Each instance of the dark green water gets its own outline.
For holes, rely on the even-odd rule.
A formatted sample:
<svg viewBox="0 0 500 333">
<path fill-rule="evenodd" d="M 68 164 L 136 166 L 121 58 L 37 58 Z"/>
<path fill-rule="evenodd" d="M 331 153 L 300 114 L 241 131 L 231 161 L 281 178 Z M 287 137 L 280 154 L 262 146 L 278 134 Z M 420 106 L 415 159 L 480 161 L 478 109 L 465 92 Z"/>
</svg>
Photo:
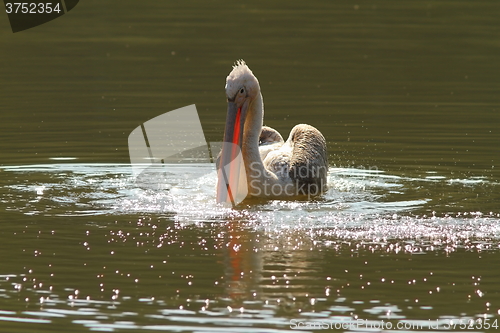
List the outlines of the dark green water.
<svg viewBox="0 0 500 333">
<path fill-rule="evenodd" d="M 446 330 L 449 321 L 476 319 L 500 325 L 500 305 L 498 260 L 500 241 L 500 3 L 494 1 L 395 1 L 237 2 L 97 1 L 85 0 L 62 18 L 13 35 L 6 15 L 0 15 L 0 224 L 0 332 L 61 331 L 285 332 L 301 324 L 302 331 L 313 331 L 305 323 L 405 324 L 435 332 Z M 186 167 L 187 181 L 176 180 L 175 201 L 168 194 L 136 188 L 130 171 L 127 138 L 132 130 L 152 117 L 195 103 L 207 141 L 221 141 L 225 118 L 224 81 L 235 60 L 243 58 L 259 79 L 265 103 L 265 123 L 285 134 L 297 123 L 308 123 L 320 129 L 327 139 L 330 159 L 329 193 L 315 202 L 260 202 L 227 211 L 215 205 L 212 165 Z M 486 331 L 476 323 L 470 331 Z M 350 326 L 344 330 L 359 331 L 364 327 Z"/>
</svg>

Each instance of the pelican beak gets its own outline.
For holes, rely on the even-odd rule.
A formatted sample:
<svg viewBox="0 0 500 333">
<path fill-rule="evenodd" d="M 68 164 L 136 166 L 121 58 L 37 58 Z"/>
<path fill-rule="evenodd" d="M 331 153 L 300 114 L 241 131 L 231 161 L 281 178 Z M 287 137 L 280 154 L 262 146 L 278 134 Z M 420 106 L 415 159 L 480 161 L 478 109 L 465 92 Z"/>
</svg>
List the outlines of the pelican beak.
<svg viewBox="0 0 500 333">
<path fill-rule="evenodd" d="M 240 107 L 233 101 L 228 100 L 228 106 L 225 131 L 224 136 L 222 152 L 218 170 L 217 203 L 230 203 L 233 207 L 237 204 L 242 201 L 248 192 L 246 188 L 246 177 L 243 183 L 241 175 L 244 175 L 244 165 L 241 153 L 244 123 L 247 111 L 247 104 L 246 102 Z M 245 189 L 242 188 L 242 184 L 245 184 Z"/>
<path fill-rule="evenodd" d="M 242 142 L 243 130 L 246 113 L 246 102 L 243 106 L 239 107 L 234 102 L 228 101 L 228 109 L 227 114 L 225 131 L 224 138 L 224 143 L 231 143 L 238 146 L 241 150 Z M 231 155 L 232 156 L 231 160 L 233 160 L 235 156 Z"/>
</svg>

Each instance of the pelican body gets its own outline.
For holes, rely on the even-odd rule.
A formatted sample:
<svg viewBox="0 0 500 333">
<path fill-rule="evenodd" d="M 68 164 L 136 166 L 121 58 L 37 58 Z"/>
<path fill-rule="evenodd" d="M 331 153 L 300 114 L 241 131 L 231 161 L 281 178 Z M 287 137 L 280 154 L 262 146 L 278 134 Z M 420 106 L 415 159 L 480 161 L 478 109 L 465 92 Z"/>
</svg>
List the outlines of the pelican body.
<svg viewBox="0 0 500 333">
<path fill-rule="evenodd" d="M 264 107 L 259 82 L 244 61 L 240 60 L 235 65 L 226 80 L 227 115 L 223 146 L 218 166 L 217 202 L 222 203 L 231 203 L 235 205 L 245 197 L 249 196 L 274 199 L 312 197 L 320 195 L 327 190 L 327 183 L 328 161 L 325 137 L 316 128 L 302 123 L 293 127 L 286 142 L 278 131 L 263 125 Z"/>
</svg>

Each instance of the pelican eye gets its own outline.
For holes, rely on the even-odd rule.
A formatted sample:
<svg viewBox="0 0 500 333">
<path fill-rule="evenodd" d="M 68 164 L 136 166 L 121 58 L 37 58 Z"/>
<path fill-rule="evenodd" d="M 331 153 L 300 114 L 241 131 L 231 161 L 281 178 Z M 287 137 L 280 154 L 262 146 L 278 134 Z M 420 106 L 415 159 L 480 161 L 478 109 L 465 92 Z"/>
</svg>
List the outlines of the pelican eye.
<svg viewBox="0 0 500 333">
<path fill-rule="evenodd" d="M 241 87 L 240 93 L 243 94 L 244 93 L 244 89 L 242 88 Z"/>
</svg>

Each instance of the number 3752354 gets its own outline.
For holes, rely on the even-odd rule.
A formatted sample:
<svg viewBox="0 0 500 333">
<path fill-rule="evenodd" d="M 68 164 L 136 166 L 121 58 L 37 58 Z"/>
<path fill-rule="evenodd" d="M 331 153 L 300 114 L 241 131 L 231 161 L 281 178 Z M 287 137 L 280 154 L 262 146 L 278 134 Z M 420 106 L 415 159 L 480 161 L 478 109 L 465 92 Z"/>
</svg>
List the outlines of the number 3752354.
<svg viewBox="0 0 500 333">
<path fill-rule="evenodd" d="M 54 4 L 50 3 L 42 3 L 44 2 L 36 3 L 20 3 L 16 2 L 10 3 L 5 3 L 6 11 L 9 14 L 13 13 L 18 14 L 18 13 L 27 14 L 49 14 L 54 12 L 59 14 L 61 11 L 60 4 L 58 3 Z"/>
</svg>

